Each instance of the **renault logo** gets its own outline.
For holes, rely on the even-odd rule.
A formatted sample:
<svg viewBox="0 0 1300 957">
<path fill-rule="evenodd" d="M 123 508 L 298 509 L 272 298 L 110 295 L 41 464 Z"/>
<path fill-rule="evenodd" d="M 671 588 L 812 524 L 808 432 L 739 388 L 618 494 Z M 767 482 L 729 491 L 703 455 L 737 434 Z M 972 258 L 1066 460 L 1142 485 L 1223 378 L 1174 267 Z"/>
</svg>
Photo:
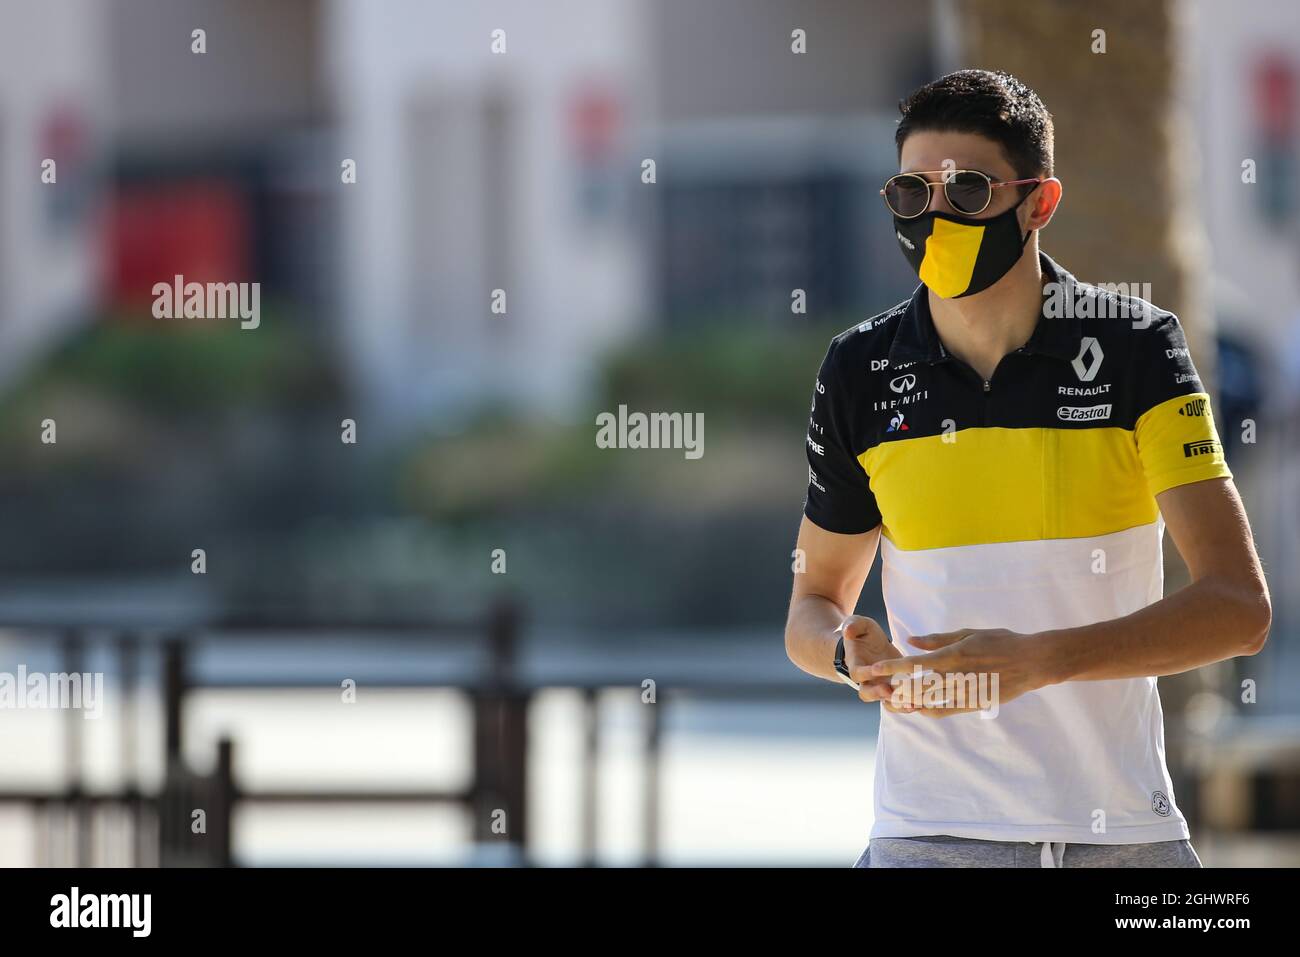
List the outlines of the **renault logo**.
<svg viewBox="0 0 1300 957">
<path fill-rule="evenodd" d="M 890 381 L 889 385 L 892 391 L 900 394 L 915 388 L 917 383 L 917 379 L 915 374 L 908 373 L 897 377 Z"/>
<path fill-rule="evenodd" d="M 1096 338 L 1092 337 L 1084 337 L 1081 341 L 1080 353 L 1072 362 L 1073 367 L 1080 381 L 1087 382 L 1092 381 L 1096 376 L 1103 359 L 1103 354 Z"/>
</svg>

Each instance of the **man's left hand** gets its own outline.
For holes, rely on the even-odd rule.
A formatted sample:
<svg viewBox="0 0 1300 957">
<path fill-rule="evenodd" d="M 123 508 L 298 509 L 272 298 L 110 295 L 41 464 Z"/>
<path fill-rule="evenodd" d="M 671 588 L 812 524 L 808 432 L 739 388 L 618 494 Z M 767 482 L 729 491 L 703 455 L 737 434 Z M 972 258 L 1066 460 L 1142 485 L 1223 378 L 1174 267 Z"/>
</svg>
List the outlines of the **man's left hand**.
<svg viewBox="0 0 1300 957">
<path fill-rule="evenodd" d="M 881 703 L 896 713 L 921 713 L 935 718 L 989 709 L 990 705 L 1000 706 L 1026 693 L 1051 684 L 1048 654 L 1049 646 L 1036 635 L 1022 634 L 1003 629 L 961 629 L 951 632 L 912 637 L 908 640 L 911 645 L 928 653 L 878 661 L 871 666 L 873 676 L 899 676 L 895 681 L 897 692 L 892 700 Z M 997 701 L 958 702 L 949 701 L 927 707 L 925 702 L 914 702 L 909 692 L 909 682 L 918 667 L 924 672 L 934 672 L 943 675 L 997 675 Z M 993 687 L 988 680 L 982 687 Z"/>
</svg>

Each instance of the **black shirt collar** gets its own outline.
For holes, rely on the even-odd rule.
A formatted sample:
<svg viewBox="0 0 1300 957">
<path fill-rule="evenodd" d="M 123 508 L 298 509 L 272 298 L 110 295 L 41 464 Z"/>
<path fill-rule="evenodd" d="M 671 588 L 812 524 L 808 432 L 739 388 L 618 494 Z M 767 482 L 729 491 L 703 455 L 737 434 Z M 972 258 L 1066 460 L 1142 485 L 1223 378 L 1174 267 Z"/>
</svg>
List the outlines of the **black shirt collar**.
<svg viewBox="0 0 1300 957">
<path fill-rule="evenodd" d="M 931 364 L 950 358 L 933 325 L 926 287 L 922 284 L 917 288 L 907 306 L 889 353 L 890 367 L 896 367 L 901 363 L 924 362 Z M 1021 351 L 1028 353 L 1048 355 L 1072 361 L 1078 354 L 1081 337 L 1081 323 L 1074 310 L 1064 310 L 1068 315 L 1049 316 L 1042 313 L 1030 338 Z M 1044 253 L 1039 252 L 1044 283 L 1056 284 L 1056 289 L 1061 298 L 1058 302 L 1075 301 L 1077 281 L 1073 275 L 1063 269 Z"/>
</svg>

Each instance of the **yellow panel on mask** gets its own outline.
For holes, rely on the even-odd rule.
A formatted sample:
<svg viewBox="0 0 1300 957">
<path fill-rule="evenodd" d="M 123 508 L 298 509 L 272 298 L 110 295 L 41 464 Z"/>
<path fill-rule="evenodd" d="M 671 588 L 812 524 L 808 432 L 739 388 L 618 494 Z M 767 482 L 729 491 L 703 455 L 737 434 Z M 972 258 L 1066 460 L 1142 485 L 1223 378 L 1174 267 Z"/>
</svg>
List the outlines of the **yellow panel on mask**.
<svg viewBox="0 0 1300 957">
<path fill-rule="evenodd" d="M 940 297 L 951 298 L 962 294 L 969 287 L 985 227 L 960 224 L 941 219 L 935 219 L 932 234 L 927 238 L 924 258 L 918 271 L 920 280 Z"/>
</svg>

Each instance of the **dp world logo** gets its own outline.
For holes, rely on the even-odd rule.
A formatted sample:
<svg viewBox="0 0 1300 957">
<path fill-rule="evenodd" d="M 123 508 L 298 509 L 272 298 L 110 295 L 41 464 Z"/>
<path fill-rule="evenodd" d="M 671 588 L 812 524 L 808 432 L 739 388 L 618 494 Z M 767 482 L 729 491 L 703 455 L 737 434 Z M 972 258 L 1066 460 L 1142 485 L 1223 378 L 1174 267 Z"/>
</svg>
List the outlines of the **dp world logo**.
<svg viewBox="0 0 1300 957">
<path fill-rule="evenodd" d="M 917 378 L 915 374 L 909 373 L 899 376 L 890 381 L 889 385 L 892 391 L 899 394 L 909 391 L 915 387 L 917 383 Z"/>
<path fill-rule="evenodd" d="M 1072 362 L 1073 367 L 1080 381 L 1087 382 L 1092 381 L 1096 376 L 1103 359 L 1103 353 L 1096 338 L 1092 337 L 1082 337 L 1079 355 Z"/>
</svg>

